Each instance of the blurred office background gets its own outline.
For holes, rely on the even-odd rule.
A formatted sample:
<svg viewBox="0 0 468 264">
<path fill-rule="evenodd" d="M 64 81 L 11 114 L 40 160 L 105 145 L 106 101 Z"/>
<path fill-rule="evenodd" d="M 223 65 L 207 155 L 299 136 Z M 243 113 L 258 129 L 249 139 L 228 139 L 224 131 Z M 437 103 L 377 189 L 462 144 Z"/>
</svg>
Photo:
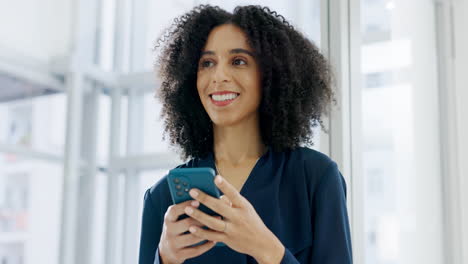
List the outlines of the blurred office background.
<svg viewBox="0 0 468 264">
<path fill-rule="evenodd" d="M 468 264 L 468 146 L 468 30 L 468 0 L 269 0 L 235 1 L 84 0 L 4 1 L 0 3 L 0 264 L 64 263 L 123 264 L 137 262 L 142 205 L 144 191 L 161 178 L 165 172 L 182 162 L 168 143 L 162 140 L 162 122 L 159 118 L 160 104 L 153 98 L 159 82 L 153 68 L 155 54 L 152 49 L 156 39 L 173 19 L 201 3 L 218 5 L 231 12 L 236 5 L 255 4 L 267 6 L 281 14 L 318 45 L 332 63 L 336 76 L 338 105 L 326 123 L 331 133 L 318 132 L 313 148 L 327 154 L 337 161 L 348 185 L 348 207 L 352 230 L 354 262 L 358 264 Z"/>
</svg>

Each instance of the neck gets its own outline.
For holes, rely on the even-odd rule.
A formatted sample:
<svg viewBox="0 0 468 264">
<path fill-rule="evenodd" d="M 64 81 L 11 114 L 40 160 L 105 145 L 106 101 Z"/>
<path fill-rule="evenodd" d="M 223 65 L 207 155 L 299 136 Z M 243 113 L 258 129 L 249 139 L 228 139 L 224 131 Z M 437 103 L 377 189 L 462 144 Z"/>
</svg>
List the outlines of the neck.
<svg viewBox="0 0 468 264">
<path fill-rule="evenodd" d="M 220 126 L 213 124 L 214 142 L 214 152 L 217 163 L 218 162 L 228 163 L 234 165 L 240 164 L 246 161 L 255 160 L 262 156 L 266 149 L 266 147 L 263 143 L 261 138 L 258 114 L 253 117 L 243 122 L 230 126 Z"/>
</svg>

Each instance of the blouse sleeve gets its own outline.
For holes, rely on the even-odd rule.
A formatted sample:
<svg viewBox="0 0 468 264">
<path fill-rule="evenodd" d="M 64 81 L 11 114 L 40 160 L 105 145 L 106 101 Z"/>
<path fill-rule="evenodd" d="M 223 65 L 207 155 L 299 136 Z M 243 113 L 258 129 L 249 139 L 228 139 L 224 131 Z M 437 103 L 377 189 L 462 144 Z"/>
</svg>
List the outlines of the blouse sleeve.
<svg viewBox="0 0 468 264">
<path fill-rule="evenodd" d="M 141 232 L 140 239 L 139 264 L 158 264 L 162 263 L 159 254 L 158 246 L 162 230 L 162 222 L 163 216 L 160 211 L 155 208 L 160 208 L 154 205 L 149 188 L 144 195 L 144 201 Z"/>
<path fill-rule="evenodd" d="M 311 193 L 311 201 L 312 223 L 313 227 L 310 259 L 304 259 L 302 255 L 295 256 L 291 251 L 286 248 L 281 264 L 317 263 L 324 264 L 352 264 L 352 254 L 351 241 L 346 204 L 346 183 L 335 162 L 332 162 L 324 171 L 314 192 Z"/>
<path fill-rule="evenodd" d="M 311 259 L 310 263 L 333 264 L 352 264 L 352 248 L 346 201 L 346 183 L 335 162 L 332 161 L 319 181 L 311 204 L 313 213 L 313 245 Z"/>
<path fill-rule="evenodd" d="M 280 263 L 281 264 L 300 264 L 300 263 L 292 253 L 286 248 L 285 247 L 285 252 L 283 258 Z"/>
</svg>

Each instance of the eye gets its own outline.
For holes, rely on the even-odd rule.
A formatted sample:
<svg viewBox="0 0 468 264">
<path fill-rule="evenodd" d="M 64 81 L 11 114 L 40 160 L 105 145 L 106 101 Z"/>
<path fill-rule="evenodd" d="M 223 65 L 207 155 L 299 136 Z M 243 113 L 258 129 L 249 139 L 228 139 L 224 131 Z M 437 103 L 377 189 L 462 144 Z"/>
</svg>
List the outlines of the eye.
<svg viewBox="0 0 468 264">
<path fill-rule="evenodd" d="M 245 60 L 243 59 L 238 58 L 234 59 L 233 63 L 236 65 L 243 65 L 247 64 Z M 239 63 L 243 63 L 244 64 L 239 64 Z"/>
<path fill-rule="evenodd" d="M 214 62 L 207 60 L 202 61 L 200 63 L 200 67 L 205 68 L 209 67 L 211 65 L 208 63 L 212 63 Z"/>
</svg>

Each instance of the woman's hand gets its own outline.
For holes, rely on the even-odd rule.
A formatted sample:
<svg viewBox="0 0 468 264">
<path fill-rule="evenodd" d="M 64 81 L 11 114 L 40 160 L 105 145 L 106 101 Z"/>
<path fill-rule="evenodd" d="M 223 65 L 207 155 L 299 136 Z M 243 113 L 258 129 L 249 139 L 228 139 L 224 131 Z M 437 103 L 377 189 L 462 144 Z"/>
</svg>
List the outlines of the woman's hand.
<svg viewBox="0 0 468 264">
<path fill-rule="evenodd" d="M 284 247 L 277 237 L 267 228 L 249 201 L 240 194 L 234 187 L 219 175 L 216 178 L 215 183 L 224 194 L 221 200 L 206 194 L 198 189 L 191 189 L 189 193 L 193 198 L 224 217 L 220 219 L 206 214 L 199 210 L 189 205 L 185 206 L 185 213 L 202 224 L 207 226 L 210 230 L 203 229 L 196 225 L 190 226 L 189 231 L 194 235 L 203 240 L 218 241 L 222 242 L 234 250 L 241 253 L 247 254 L 253 257 L 260 263 L 279 263 L 283 257 L 284 253 Z"/>
<path fill-rule="evenodd" d="M 165 214 L 163 227 L 160 241 L 158 247 L 159 247 L 159 251 L 163 264 L 177 264 L 182 263 L 187 259 L 195 257 L 200 255 L 211 249 L 216 244 L 211 241 L 209 241 L 201 245 L 194 247 L 187 247 L 197 243 L 206 240 L 190 233 L 186 234 L 183 233 L 189 230 L 189 226 L 195 226 L 200 227 L 204 225 L 190 217 L 177 221 L 180 215 L 184 214 L 184 208 L 189 205 L 193 206 L 195 208 L 199 206 L 199 201 L 193 201 L 188 201 L 175 205 L 170 206 L 167 210 Z"/>
</svg>

